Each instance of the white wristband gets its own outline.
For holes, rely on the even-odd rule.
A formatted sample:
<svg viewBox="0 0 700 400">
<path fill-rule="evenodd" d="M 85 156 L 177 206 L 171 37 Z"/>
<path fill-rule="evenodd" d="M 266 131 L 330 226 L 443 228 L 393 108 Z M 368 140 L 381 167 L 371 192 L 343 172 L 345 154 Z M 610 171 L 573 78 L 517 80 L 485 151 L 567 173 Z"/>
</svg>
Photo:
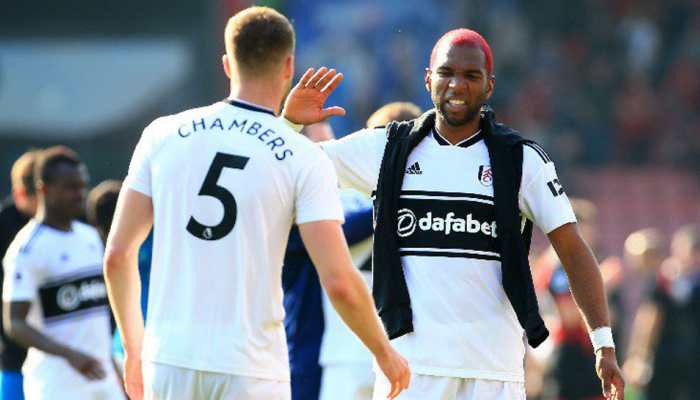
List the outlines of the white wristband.
<svg viewBox="0 0 700 400">
<path fill-rule="evenodd" d="M 296 124 L 284 117 L 282 117 L 282 119 L 286 125 L 293 129 L 295 132 L 300 133 L 301 131 L 304 127 L 304 125 L 300 124 Z"/>
<path fill-rule="evenodd" d="M 595 352 L 604 347 L 615 349 L 615 345 L 613 339 L 611 328 L 607 326 L 594 329 L 590 334 L 590 338 Z"/>
</svg>

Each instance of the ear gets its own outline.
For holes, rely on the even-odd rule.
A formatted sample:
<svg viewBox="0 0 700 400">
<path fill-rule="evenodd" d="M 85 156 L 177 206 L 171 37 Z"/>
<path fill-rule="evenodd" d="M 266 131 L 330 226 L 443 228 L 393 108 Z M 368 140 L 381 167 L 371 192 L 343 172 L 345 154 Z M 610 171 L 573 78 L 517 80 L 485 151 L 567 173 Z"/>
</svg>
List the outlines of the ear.
<svg viewBox="0 0 700 400">
<path fill-rule="evenodd" d="M 226 54 L 222 55 L 222 63 L 224 71 L 226 75 L 230 80 L 231 78 L 231 69 L 228 58 Z"/>
<path fill-rule="evenodd" d="M 23 187 L 12 187 L 11 192 L 12 198 L 15 204 L 17 204 L 21 203 L 28 197 L 27 194 L 26 189 Z"/>
<path fill-rule="evenodd" d="M 292 79 L 292 78 L 294 74 L 294 57 L 291 53 L 285 60 L 283 73 L 284 75 L 284 79 Z"/>
<path fill-rule="evenodd" d="M 432 83 L 431 79 L 431 75 L 432 71 L 428 68 L 425 68 L 424 79 L 425 87 L 426 89 L 430 94 L 431 90 Z"/>
<path fill-rule="evenodd" d="M 488 100 L 492 96 L 495 85 L 495 75 L 490 75 L 487 79 L 487 84 L 486 82 L 487 88 L 486 93 L 486 97 Z"/>
</svg>

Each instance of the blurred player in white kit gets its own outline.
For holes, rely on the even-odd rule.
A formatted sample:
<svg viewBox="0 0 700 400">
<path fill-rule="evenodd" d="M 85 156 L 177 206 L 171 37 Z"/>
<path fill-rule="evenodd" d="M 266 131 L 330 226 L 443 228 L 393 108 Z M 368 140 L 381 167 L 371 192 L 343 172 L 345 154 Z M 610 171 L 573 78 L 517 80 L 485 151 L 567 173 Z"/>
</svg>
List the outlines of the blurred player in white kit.
<svg viewBox="0 0 700 400">
<path fill-rule="evenodd" d="M 19 344 L 29 348 L 27 358 L 22 368 L 24 376 L 24 395 L 27 400 L 53 399 L 90 400 L 115 400 L 124 398 L 111 358 L 110 318 L 104 281 L 101 269 L 103 257 L 103 245 L 98 233 L 93 227 L 76 220 L 83 214 L 86 182 L 86 172 L 76 153 L 62 145 L 40 151 L 35 164 L 35 178 L 38 200 L 37 213 L 17 235 L 9 248 L 4 260 L 5 275 L 3 295 L 5 326 L 8 335 Z"/>
</svg>

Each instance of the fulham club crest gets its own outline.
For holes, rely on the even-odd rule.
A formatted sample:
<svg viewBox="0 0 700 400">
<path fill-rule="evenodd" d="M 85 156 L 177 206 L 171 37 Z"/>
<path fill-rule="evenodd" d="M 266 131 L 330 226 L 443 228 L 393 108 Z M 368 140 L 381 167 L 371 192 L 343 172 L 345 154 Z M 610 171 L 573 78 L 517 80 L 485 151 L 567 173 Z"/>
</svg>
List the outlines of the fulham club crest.
<svg viewBox="0 0 700 400">
<path fill-rule="evenodd" d="M 478 179 L 481 184 L 485 186 L 491 186 L 493 183 L 493 175 L 492 170 L 490 165 L 481 165 L 479 168 L 478 175 Z"/>
</svg>

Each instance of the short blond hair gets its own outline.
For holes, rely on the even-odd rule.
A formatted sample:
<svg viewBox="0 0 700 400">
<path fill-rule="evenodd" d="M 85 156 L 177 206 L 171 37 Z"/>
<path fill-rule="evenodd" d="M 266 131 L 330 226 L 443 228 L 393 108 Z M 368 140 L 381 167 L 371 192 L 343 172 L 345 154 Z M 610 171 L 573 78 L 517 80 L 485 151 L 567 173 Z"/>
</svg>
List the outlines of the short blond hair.
<svg viewBox="0 0 700 400">
<path fill-rule="evenodd" d="M 242 10 L 229 19 L 225 29 L 225 43 L 227 55 L 231 61 L 235 61 L 240 73 L 248 75 L 253 74 L 257 75 L 269 73 L 281 65 L 287 56 L 293 53 L 295 45 L 295 35 L 293 27 L 286 17 L 272 8 L 255 6 Z"/>
<path fill-rule="evenodd" d="M 392 102 L 381 107 L 370 116 L 367 121 L 367 127 L 372 128 L 386 125 L 392 121 L 396 121 L 400 122 L 415 119 L 421 115 L 421 111 L 419 107 L 413 103 L 409 102 Z"/>
<path fill-rule="evenodd" d="M 11 169 L 11 184 L 13 189 L 21 189 L 30 195 L 35 193 L 34 174 L 34 169 L 36 161 L 40 152 L 38 149 L 32 149 L 21 155 L 14 163 Z"/>
</svg>

